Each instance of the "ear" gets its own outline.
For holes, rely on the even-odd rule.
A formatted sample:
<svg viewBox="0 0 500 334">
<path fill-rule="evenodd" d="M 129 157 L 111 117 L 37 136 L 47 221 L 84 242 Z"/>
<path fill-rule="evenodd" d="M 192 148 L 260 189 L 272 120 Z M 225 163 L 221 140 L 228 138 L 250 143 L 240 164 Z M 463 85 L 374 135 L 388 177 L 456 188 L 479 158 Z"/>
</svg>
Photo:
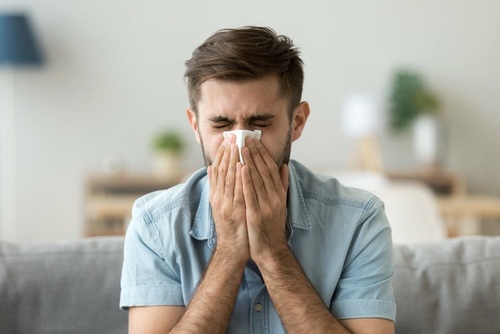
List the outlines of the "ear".
<svg viewBox="0 0 500 334">
<path fill-rule="evenodd" d="M 309 104 L 305 101 L 302 101 L 296 108 L 293 114 L 292 119 L 292 141 L 294 141 L 298 139 L 301 135 L 307 120 L 309 116 L 310 112 Z"/>
<path fill-rule="evenodd" d="M 201 143 L 199 134 L 198 130 L 198 123 L 196 113 L 192 110 L 188 108 L 186 111 L 187 117 L 193 131 L 195 135 L 196 141 L 199 143 Z"/>
</svg>

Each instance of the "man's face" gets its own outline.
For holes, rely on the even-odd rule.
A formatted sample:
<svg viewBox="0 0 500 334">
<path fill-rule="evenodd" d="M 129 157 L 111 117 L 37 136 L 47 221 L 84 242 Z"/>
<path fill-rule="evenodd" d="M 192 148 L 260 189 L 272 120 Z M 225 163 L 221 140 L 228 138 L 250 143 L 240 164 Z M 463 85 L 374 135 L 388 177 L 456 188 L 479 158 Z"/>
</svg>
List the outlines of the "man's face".
<svg viewBox="0 0 500 334">
<path fill-rule="evenodd" d="M 193 111 L 188 110 L 188 117 L 198 140 L 201 144 L 206 165 L 211 165 L 217 151 L 224 139 L 223 132 L 233 130 L 262 130 L 261 142 L 278 166 L 288 162 L 293 138 L 293 121 L 288 114 L 288 101 L 279 94 L 279 83 L 277 77 L 269 76 L 264 78 L 241 82 L 214 80 L 208 80 L 201 85 L 201 98 L 198 104 L 198 112 L 196 116 Z"/>
</svg>

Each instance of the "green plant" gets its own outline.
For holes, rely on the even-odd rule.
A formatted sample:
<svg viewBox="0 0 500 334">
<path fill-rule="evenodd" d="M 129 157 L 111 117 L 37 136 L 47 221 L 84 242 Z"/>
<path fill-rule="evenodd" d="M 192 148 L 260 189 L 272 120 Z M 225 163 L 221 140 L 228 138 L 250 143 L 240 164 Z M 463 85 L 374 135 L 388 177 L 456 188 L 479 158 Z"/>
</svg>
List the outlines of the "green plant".
<svg viewBox="0 0 500 334">
<path fill-rule="evenodd" d="M 175 130 L 171 129 L 164 129 L 156 134 L 153 138 L 152 145 L 154 150 L 163 152 L 180 153 L 184 150 L 185 144 L 184 139 L 181 133 Z"/>
<path fill-rule="evenodd" d="M 408 70 L 399 70 L 395 72 L 392 83 L 389 104 L 390 124 L 392 129 L 397 132 L 401 132 L 410 128 L 414 120 L 421 114 L 436 114 L 439 110 L 439 102 L 437 98 L 431 91 L 427 89 L 421 76 L 416 72 Z"/>
</svg>

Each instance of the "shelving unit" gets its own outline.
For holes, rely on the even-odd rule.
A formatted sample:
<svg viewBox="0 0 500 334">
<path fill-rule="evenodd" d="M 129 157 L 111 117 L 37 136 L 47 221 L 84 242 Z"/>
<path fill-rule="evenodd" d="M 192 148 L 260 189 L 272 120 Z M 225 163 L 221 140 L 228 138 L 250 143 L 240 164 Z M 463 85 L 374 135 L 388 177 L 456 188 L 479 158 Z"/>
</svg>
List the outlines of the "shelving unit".
<svg viewBox="0 0 500 334">
<path fill-rule="evenodd" d="M 85 192 L 85 236 L 122 235 L 124 234 L 131 217 L 132 205 L 136 199 L 145 194 L 158 190 L 170 188 L 179 182 L 168 181 L 150 174 L 137 174 L 121 173 L 116 175 L 96 174 L 91 175 L 86 179 Z"/>
</svg>

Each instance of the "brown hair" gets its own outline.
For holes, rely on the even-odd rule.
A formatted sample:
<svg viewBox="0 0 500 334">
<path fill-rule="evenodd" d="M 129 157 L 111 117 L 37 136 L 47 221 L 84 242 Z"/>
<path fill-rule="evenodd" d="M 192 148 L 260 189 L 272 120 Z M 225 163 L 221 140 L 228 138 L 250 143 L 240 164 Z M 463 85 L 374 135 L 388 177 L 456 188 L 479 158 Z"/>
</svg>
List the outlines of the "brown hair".
<svg viewBox="0 0 500 334">
<path fill-rule="evenodd" d="M 197 113 L 197 104 L 201 97 L 200 87 L 202 83 L 210 79 L 237 81 L 261 78 L 268 75 L 277 75 L 279 79 L 281 94 L 290 100 L 290 113 L 300 103 L 301 99 L 304 76 L 303 71 L 303 63 L 299 56 L 300 52 L 293 44 L 291 39 L 282 35 L 277 35 L 273 28 L 248 26 L 235 29 L 223 29 L 218 31 L 210 37 L 192 53 L 192 57 L 186 63 L 186 70 L 185 75 L 191 107 Z"/>
</svg>

